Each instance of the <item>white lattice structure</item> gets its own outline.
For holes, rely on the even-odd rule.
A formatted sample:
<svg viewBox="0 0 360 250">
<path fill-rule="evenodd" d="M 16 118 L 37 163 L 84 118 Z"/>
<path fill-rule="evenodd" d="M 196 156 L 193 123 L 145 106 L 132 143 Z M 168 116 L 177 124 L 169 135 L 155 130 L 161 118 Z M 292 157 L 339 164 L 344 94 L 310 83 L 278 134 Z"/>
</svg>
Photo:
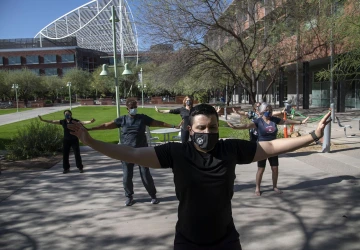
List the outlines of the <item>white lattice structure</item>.
<svg viewBox="0 0 360 250">
<path fill-rule="evenodd" d="M 77 37 L 77 42 L 79 47 L 96 50 L 109 53 L 113 53 L 113 39 L 112 24 L 110 20 L 111 16 L 111 10 L 112 6 L 115 6 L 116 15 L 119 20 L 116 24 L 116 30 L 117 52 L 121 54 L 122 62 L 123 60 L 124 54 L 138 55 L 138 42 L 137 33 L 133 16 L 126 0 L 93 0 L 65 14 L 49 24 L 40 31 L 35 37 L 38 38 L 44 37 L 57 40 L 69 37 Z"/>
</svg>

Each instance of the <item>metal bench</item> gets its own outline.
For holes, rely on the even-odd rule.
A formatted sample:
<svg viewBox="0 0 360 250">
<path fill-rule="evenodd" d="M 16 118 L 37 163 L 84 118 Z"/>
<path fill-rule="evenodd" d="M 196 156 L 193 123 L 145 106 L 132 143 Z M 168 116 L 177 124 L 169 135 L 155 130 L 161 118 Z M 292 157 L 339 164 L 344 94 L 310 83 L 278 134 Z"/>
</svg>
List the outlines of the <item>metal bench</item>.
<svg viewBox="0 0 360 250">
<path fill-rule="evenodd" d="M 346 131 L 348 127 L 350 129 L 352 128 L 351 125 L 342 125 L 339 118 L 337 117 L 335 117 L 339 126 L 339 127 L 344 128 L 344 132 L 346 137 L 354 137 L 357 135 L 353 134 L 348 136 Z"/>
</svg>

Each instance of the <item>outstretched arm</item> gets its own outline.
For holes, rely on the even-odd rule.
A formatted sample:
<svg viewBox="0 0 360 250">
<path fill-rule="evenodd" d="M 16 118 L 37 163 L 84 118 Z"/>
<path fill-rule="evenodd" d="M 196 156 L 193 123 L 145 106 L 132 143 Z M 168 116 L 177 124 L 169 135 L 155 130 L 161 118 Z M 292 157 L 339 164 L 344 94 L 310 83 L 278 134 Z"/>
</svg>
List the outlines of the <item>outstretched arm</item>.
<svg viewBox="0 0 360 250">
<path fill-rule="evenodd" d="M 252 122 L 245 124 L 241 124 L 236 126 L 229 122 L 226 123 L 230 126 L 228 127 L 230 127 L 234 129 L 242 130 L 245 129 L 249 129 L 256 128 L 256 126 L 254 122 Z"/>
<path fill-rule="evenodd" d="M 173 128 L 177 128 L 178 130 L 179 126 L 165 123 L 165 122 L 160 121 L 156 120 L 153 120 L 150 125 L 152 127 L 160 127 Z"/>
<path fill-rule="evenodd" d="M 293 120 L 283 120 L 278 124 L 292 124 L 297 125 L 295 124 L 299 125 L 306 124 L 309 118 L 308 116 L 306 119 L 305 117 L 305 119 L 301 121 Z"/>
<path fill-rule="evenodd" d="M 331 114 L 330 112 L 325 115 L 321 121 L 319 122 L 318 126 L 311 136 L 310 134 L 294 138 L 286 138 L 278 139 L 271 141 L 263 141 L 258 143 L 258 145 L 253 162 L 265 159 L 274 156 L 284 153 L 292 151 L 307 145 L 314 141 L 313 136 L 320 138 L 323 136 L 325 126 L 332 120 L 327 121 Z"/>
<path fill-rule="evenodd" d="M 153 147 L 149 147 L 135 148 L 124 145 L 106 143 L 95 139 L 90 136 L 86 128 L 83 127 L 81 123 L 75 123 L 73 124 L 68 124 L 68 128 L 72 131 L 71 133 L 79 138 L 82 143 L 89 146 L 95 150 L 111 158 L 127 162 L 131 162 L 143 166 L 153 168 L 161 168 L 160 164 L 154 149 Z"/>
<path fill-rule="evenodd" d="M 283 114 L 287 111 L 285 111 L 285 107 L 282 111 L 273 111 L 272 114 L 274 116 L 280 117 L 284 115 Z"/>
<path fill-rule="evenodd" d="M 161 113 L 168 113 L 171 111 L 169 110 L 159 110 L 155 105 L 155 108 L 156 112 Z"/>
<path fill-rule="evenodd" d="M 239 109 L 232 108 L 233 112 L 240 115 L 248 115 L 248 112 L 244 111 L 242 111 Z"/>
<path fill-rule="evenodd" d="M 47 120 L 43 119 L 39 114 L 38 116 L 41 122 L 42 121 L 48 123 L 54 124 L 57 125 L 61 125 L 60 122 L 60 120 Z"/>
<path fill-rule="evenodd" d="M 89 130 L 104 130 L 113 129 L 117 128 L 117 126 L 114 121 L 110 121 L 112 122 L 105 123 L 91 128 L 86 129 Z"/>
<path fill-rule="evenodd" d="M 86 124 L 90 124 L 96 121 L 95 120 L 94 117 L 92 120 L 88 121 L 81 121 L 81 124 L 86 125 Z"/>
</svg>

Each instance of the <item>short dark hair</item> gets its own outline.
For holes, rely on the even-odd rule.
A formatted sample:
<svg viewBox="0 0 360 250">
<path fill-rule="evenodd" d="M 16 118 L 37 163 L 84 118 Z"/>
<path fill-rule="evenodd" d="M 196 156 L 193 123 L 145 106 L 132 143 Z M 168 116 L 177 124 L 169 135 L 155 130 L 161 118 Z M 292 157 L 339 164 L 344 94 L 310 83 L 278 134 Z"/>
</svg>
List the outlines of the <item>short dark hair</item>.
<svg viewBox="0 0 360 250">
<path fill-rule="evenodd" d="M 64 113 L 69 112 L 72 116 L 72 114 L 71 110 L 64 110 L 63 114 L 66 114 Z"/>
<path fill-rule="evenodd" d="M 195 106 L 193 110 L 190 114 L 189 121 L 190 126 L 192 126 L 194 117 L 197 115 L 203 115 L 208 116 L 215 115 L 217 119 L 218 122 L 219 120 L 218 114 L 216 111 L 214 107 L 208 104 L 200 104 L 196 106 Z"/>
<path fill-rule="evenodd" d="M 133 99 L 128 99 L 126 102 L 126 107 L 129 107 L 133 105 L 133 104 L 137 104 L 137 101 Z"/>
</svg>

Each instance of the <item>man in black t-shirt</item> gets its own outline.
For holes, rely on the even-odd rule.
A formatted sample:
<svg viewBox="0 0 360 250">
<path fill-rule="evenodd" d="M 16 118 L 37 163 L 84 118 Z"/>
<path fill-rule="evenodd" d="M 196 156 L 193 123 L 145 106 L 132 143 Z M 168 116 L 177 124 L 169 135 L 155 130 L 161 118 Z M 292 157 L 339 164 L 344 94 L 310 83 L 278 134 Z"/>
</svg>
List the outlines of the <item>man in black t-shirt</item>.
<svg viewBox="0 0 360 250">
<path fill-rule="evenodd" d="M 120 117 L 111 122 L 105 123 L 87 130 L 103 130 L 108 129 L 121 128 L 121 144 L 136 148 L 148 147 L 145 131 L 147 126 L 163 127 L 172 128 L 176 127 L 175 125 L 171 125 L 154 119 L 144 114 L 137 114 L 137 101 L 130 99 L 126 103 L 128 114 Z M 126 206 L 132 206 L 134 202 L 133 196 L 134 192 L 133 187 L 133 175 L 134 163 L 126 161 L 122 161 L 123 173 L 123 185 L 127 199 L 125 203 Z M 156 196 L 156 189 L 149 168 L 139 165 L 140 175 L 144 186 L 151 197 L 151 203 L 154 204 L 160 203 Z"/>
<path fill-rule="evenodd" d="M 83 127 L 78 124 L 69 125 L 69 127 L 80 140 L 94 149 L 112 158 L 134 162 L 151 168 L 172 168 L 177 198 L 179 199 L 178 216 L 174 245 L 174 250 L 205 249 L 220 250 L 218 249 L 241 250 L 239 235 L 235 228 L 232 216 L 231 201 L 233 194 L 233 188 L 235 176 L 235 168 L 237 164 L 245 164 L 257 161 L 304 146 L 323 136 L 324 127 L 331 121 L 326 121 L 330 115 L 330 111 L 319 123 L 317 129 L 310 134 L 300 137 L 261 142 L 251 142 L 237 139 L 219 140 L 219 122 L 217 112 L 211 105 L 201 104 L 196 106 L 191 114 L 188 127 L 192 141 L 185 143 L 169 143 L 151 148 L 139 148 L 135 149 L 123 145 L 119 146 L 103 142 L 93 139 Z"/>
</svg>

